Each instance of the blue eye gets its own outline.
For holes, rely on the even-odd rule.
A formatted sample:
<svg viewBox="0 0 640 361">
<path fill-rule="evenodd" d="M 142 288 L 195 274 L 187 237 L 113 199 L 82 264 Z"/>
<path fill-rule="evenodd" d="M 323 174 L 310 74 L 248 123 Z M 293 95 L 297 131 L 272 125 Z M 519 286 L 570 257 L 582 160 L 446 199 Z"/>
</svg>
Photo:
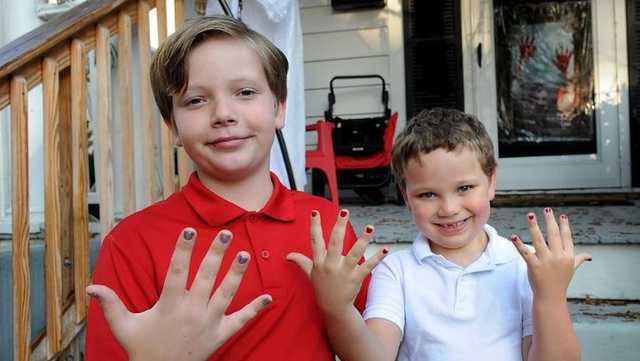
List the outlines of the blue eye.
<svg viewBox="0 0 640 361">
<path fill-rule="evenodd" d="M 467 192 L 473 189 L 475 187 L 471 185 L 464 185 L 460 187 L 457 189 L 461 192 Z"/>
<path fill-rule="evenodd" d="M 189 98 L 191 99 L 187 99 L 185 103 L 186 105 L 191 106 L 198 105 L 204 102 L 204 99 L 200 98 Z"/>
</svg>

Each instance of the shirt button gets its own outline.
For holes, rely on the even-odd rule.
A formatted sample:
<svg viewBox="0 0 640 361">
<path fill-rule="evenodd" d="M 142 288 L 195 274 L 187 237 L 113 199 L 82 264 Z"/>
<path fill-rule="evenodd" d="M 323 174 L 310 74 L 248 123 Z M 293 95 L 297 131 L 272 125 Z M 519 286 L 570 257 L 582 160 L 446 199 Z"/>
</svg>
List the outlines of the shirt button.
<svg viewBox="0 0 640 361">
<path fill-rule="evenodd" d="M 270 252 L 267 250 L 262 250 L 260 254 L 263 259 L 269 259 L 270 255 Z"/>
</svg>

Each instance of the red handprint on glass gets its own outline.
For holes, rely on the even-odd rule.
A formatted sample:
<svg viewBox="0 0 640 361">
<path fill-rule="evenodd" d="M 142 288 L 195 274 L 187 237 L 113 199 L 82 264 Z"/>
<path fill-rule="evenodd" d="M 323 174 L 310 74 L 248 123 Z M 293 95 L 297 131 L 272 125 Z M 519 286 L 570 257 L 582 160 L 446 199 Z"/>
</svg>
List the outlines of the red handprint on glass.
<svg viewBox="0 0 640 361">
<path fill-rule="evenodd" d="M 521 38 L 519 46 L 520 56 L 518 67 L 518 72 L 521 72 L 523 70 L 524 66 L 535 54 L 536 49 L 535 42 L 535 38 L 532 36 L 525 36 Z"/>
<path fill-rule="evenodd" d="M 556 55 L 554 61 L 555 65 L 562 73 L 566 80 L 568 76 L 568 70 L 570 63 L 571 58 L 573 54 L 568 48 L 564 48 L 560 47 L 560 48 L 556 50 Z"/>
</svg>

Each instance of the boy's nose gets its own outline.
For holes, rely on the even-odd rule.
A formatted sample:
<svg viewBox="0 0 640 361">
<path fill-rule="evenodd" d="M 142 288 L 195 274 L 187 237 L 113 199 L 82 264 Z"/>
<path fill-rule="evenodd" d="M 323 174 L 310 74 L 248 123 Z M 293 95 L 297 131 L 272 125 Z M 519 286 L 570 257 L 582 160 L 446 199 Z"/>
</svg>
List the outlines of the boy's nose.
<svg viewBox="0 0 640 361">
<path fill-rule="evenodd" d="M 458 201 L 453 197 L 444 197 L 441 202 L 438 212 L 439 217 L 446 217 L 451 216 L 457 214 L 459 207 Z"/>
<path fill-rule="evenodd" d="M 217 99 L 214 104 L 214 108 L 211 115 L 211 126 L 214 127 L 228 126 L 237 122 L 236 118 L 233 113 L 232 108 L 228 100 L 222 99 Z"/>
</svg>

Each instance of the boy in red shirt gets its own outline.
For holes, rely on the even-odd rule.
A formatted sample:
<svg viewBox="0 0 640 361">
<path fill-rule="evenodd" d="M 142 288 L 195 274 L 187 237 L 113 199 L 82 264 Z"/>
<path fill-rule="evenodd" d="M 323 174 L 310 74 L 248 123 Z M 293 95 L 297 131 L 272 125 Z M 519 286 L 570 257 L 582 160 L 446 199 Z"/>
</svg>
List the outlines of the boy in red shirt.
<svg viewBox="0 0 640 361">
<path fill-rule="evenodd" d="M 195 164 L 196 170 L 182 189 L 170 197 L 123 219 L 105 238 L 96 265 L 93 282 L 88 291 L 93 297 L 89 309 L 86 345 L 87 360 L 149 360 L 205 359 L 215 350 L 209 360 L 335 360 L 310 282 L 294 263 L 287 261 L 287 254 L 294 252 L 311 257 L 310 218 L 322 213 L 328 226 L 337 223 L 341 233 L 346 229 L 345 248 L 349 250 L 356 240 L 345 210 L 339 211 L 326 200 L 286 189 L 269 170 L 269 156 L 275 130 L 282 127 L 285 113 L 287 61 L 284 55 L 265 38 L 234 19 L 223 17 L 197 18 L 165 40 L 154 56 L 150 72 L 154 96 L 164 120 L 174 133 L 176 144 L 183 147 Z M 371 268 L 382 258 L 381 253 L 365 263 Z M 361 291 L 356 303 L 362 310 L 365 293 Z M 363 236 L 365 241 L 371 237 L 374 228 L 368 227 Z M 227 278 L 217 277 L 219 268 L 221 275 L 230 270 Z M 209 302 L 212 283 L 215 293 Z M 109 330 L 108 318 L 114 331 Z"/>
</svg>

